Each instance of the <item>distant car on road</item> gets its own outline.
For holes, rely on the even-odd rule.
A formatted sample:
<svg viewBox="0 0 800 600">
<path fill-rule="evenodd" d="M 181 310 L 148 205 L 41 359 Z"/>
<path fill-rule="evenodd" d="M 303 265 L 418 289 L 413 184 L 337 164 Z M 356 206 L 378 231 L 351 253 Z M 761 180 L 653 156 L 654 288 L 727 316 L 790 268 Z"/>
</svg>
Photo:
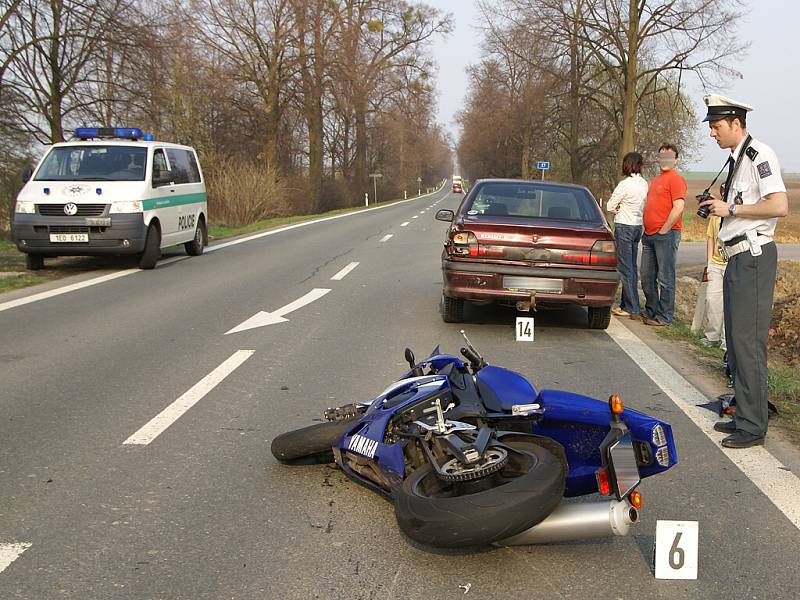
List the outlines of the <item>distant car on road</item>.
<svg viewBox="0 0 800 600">
<path fill-rule="evenodd" d="M 575 185 L 521 180 L 487 179 L 477 181 L 455 212 L 444 209 L 436 213 L 436 219 L 452 223 L 446 235 L 442 261 L 443 277 L 442 316 L 445 322 L 462 322 L 465 301 L 480 304 L 499 303 L 514 306 L 524 312 L 538 307 L 576 304 L 588 307 L 588 323 L 591 328 L 605 329 L 610 321 L 610 310 L 619 284 L 613 235 L 595 199 L 587 188 Z"/>
<path fill-rule="evenodd" d="M 455 193 L 463 193 L 463 191 L 461 183 L 453 183 L 452 188 L 452 192 Z"/>
</svg>

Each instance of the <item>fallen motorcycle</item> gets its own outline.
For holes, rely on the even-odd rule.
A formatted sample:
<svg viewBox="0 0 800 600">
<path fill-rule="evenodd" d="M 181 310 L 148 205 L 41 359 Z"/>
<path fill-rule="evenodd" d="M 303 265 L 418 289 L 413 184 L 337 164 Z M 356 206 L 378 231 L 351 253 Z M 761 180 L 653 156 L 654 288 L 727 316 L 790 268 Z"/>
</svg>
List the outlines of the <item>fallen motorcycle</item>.
<svg viewBox="0 0 800 600">
<path fill-rule="evenodd" d="M 670 425 L 624 406 L 615 394 L 607 402 L 565 391 L 536 389 L 524 376 L 501 367 L 487 364 L 462 331 L 467 345 L 460 350 L 466 360 L 434 350 L 428 358 L 417 364 L 412 351 L 405 349 L 410 371 L 372 400 L 325 410 L 326 421 L 277 436 L 271 443 L 271 452 L 281 463 L 296 464 L 336 462 L 348 477 L 392 500 L 400 529 L 416 542 L 437 547 L 462 547 L 488 544 L 507 545 L 553 542 L 611 535 L 625 535 L 638 518 L 643 499 L 638 487 L 642 478 L 661 473 L 678 462 Z M 600 493 L 606 499 L 589 502 L 565 502 L 563 498 Z"/>
</svg>

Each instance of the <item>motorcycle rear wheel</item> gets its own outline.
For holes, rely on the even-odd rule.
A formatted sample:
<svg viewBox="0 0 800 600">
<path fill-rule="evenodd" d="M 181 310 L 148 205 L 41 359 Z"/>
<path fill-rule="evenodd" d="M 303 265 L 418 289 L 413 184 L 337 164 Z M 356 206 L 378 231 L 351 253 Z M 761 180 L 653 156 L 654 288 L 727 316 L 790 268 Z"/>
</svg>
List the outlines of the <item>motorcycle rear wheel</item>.
<svg viewBox="0 0 800 600">
<path fill-rule="evenodd" d="M 286 464 L 321 464 L 334 462 L 332 445 L 358 421 L 359 417 L 353 417 L 348 419 L 315 424 L 304 428 L 284 433 L 274 438 L 271 444 L 271 451 L 274 457 L 279 461 Z"/>
<path fill-rule="evenodd" d="M 489 544 L 517 534 L 539 523 L 551 513 L 561 501 L 565 485 L 565 467 L 554 452 L 537 444 L 533 436 L 512 435 L 500 441 L 527 454 L 509 453 L 509 462 L 500 473 L 487 477 L 488 490 L 477 488 L 474 493 L 437 477 L 432 465 L 428 464 L 412 472 L 395 493 L 395 511 L 399 527 L 410 538 L 424 545 L 455 548 Z"/>
</svg>

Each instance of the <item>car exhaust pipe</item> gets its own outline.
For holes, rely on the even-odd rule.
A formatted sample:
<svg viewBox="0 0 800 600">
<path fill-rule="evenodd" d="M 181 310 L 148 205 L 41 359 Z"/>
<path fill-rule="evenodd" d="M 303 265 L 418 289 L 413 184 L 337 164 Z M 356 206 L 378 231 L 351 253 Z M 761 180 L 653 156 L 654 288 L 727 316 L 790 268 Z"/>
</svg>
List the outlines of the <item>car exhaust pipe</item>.
<svg viewBox="0 0 800 600">
<path fill-rule="evenodd" d="M 527 530 L 509 538 L 493 543 L 497 546 L 506 546 L 551 543 L 611 536 L 623 536 L 627 534 L 631 525 L 639 520 L 638 510 L 626 501 L 611 500 L 600 502 L 580 502 L 562 503 L 543 521 Z"/>
</svg>

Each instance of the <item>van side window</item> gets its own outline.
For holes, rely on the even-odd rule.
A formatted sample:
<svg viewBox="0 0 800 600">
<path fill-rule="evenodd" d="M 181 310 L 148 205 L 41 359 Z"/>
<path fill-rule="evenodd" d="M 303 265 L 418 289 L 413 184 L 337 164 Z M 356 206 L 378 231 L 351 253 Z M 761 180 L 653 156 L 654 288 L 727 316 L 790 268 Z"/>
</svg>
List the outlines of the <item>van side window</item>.
<svg viewBox="0 0 800 600">
<path fill-rule="evenodd" d="M 190 151 L 183 151 L 187 155 L 189 166 L 190 181 L 193 183 L 201 183 L 201 178 L 199 169 L 194 153 Z"/>
<path fill-rule="evenodd" d="M 187 155 L 188 151 L 172 148 L 166 150 L 172 170 L 174 176 L 173 181 L 177 184 L 181 184 L 192 183 L 191 170 Z"/>
<path fill-rule="evenodd" d="M 152 176 L 153 188 L 173 180 L 169 176 L 170 174 L 164 152 L 162 149 L 156 149 L 153 156 L 153 165 Z"/>
</svg>

